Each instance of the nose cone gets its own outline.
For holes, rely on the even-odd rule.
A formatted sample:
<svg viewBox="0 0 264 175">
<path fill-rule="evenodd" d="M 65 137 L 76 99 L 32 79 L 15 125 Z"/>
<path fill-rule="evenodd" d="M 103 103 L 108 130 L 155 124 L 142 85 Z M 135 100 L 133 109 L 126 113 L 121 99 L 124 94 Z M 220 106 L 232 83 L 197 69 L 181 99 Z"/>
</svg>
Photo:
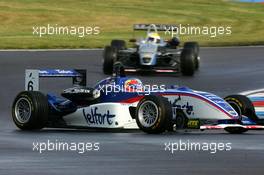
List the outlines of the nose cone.
<svg viewBox="0 0 264 175">
<path fill-rule="evenodd" d="M 142 58 L 143 63 L 146 63 L 147 64 L 151 62 L 151 57 L 145 57 L 147 56 L 143 57 Z"/>
<path fill-rule="evenodd" d="M 141 65 L 147 65 L 152 66 L 156 65 L 157 46 L 157 45 L 150 43 L 146 43 L 142 45 L 141 45 L 139 49 L 139 51 L 140 61 Z"/>
</svg>

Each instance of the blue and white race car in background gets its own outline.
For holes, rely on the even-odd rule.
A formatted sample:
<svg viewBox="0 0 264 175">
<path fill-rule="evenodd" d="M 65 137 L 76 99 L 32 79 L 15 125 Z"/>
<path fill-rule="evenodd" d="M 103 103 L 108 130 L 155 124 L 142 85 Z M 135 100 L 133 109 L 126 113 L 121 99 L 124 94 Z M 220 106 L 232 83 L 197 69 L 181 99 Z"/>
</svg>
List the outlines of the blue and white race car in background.
<svg viewBox="0 0 264 175">
<path fill-rule="evenodd" d="M 169 88 L 160 87 L 155 89 L 141 88 L 146 86 L 139 79 L 126 77 L 119 68 L 114 75 L 100 81 L 95 85 L 91 87 L 86 87 L 86 75 L 85 70 L 26 70 L 26 82 L 25 86 L 26 90 L 19 93 L 13 102 L 12 113 L 13 120 L 17 127 L 23 130 L 32 130 L 46 128 L 106 128 L 110 129 L 123 128 L 138 128 L 147 133 L 161 133 L 165 131 L 172 131 L 176 129 L 224 129 L 231 133 L 242 133 L 250 129 L 263 129 L 263 120 L 257 114 L 263 115 L 263 111 L 258 110 L 256 114 L 253 104 L 245 95 L 232 95 L 223 99 L 211 93 L 193 90 L 186 87 L 178 87 L 173 85 Z M 62 91 L 61 96 L 56 96 L 49 93 L 45 94 L 39 91 L 39 77 L 72 77 L 74 86 Z M 264 99 L 259 96 L 257 100 Z M 264 103 L 258 102 L 259 105 Z"/>
<path fill-rule="evenodd" d="M 112 40 L 111 45 L 105 47 L 104 51 L 103 60 L 103 72 L 106 74 L 112 74 L 113 66 L 116 61 L 121 62 L 124 66 L 126 72 L 143 72 L 166 73 L 182 73 L 183 75 L 190 76 L 194 75 L 195 71 L 199 69 L 200 58 L 199 53 L 199 46 L 197 42 L 185 42 L 183 48 L 179 48 L 180 42 L 178 37 L 174 37 L 167 41 L 160 37 L 158 31 L 166 31 L 171 29 L 176 26 L 162 24 L 158 25 L 150 24 L 134 24 L 134 30 L 147 30 L 147 36 L 143 39 L 132 39 L 129 41 L 134 42 L 135 48 L 127 48 L 125 40 Z"/>
</svg>

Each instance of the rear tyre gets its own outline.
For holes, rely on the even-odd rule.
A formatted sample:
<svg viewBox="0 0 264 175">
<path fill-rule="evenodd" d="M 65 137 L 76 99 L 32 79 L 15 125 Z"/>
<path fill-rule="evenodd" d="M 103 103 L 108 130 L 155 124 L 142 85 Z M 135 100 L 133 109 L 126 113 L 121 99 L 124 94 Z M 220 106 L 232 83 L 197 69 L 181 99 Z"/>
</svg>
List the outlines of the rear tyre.
<svg viewBox="0 0 264 175">
<path fill-rule="evenodd" d="M 141 100 L 137 106 L 136 113 L 136 120 L 137 124 L 141 130 L 147 133 L 152 134 L 158 134 L 164 132 L 169 126 L 170 122 L 172 122 L 172 110 L 171 106 L 169 102 L 166 98 L 159 96 L 148 95 Z"/>
<path fill-rule="evenodd" d="M 24 91 L 20 93 L 19 93 L 15 99 L 12 106 L 12 116 L 13 120 L 17 127 L 23 130 L 27 130 L 42 129 L 46 125 L 48 117 L 49 109 L 47 97 L 40 92 L 36 91 Z"/>
<path fill-rule="evenodd" d="M 111 44 L 112 47 L 117 49 L 118 50 L 122 50 L 126 49 L 126 42 L 123 40 L 113 40 L 112 39 Z"/>
<path fill-rule="evenodd" d="M 117 62 L 117 49 L 113 47 L 109 46 L 106 46 L 104 50 L 104 53 L 103 58 L 104 56 L 103 63 L 103 70 L 104 74 L 108 75 L 112 74 L 113 70 L 113 66 L 115 62 L 116 60 Z"/>
<path fill-rule="evenodd" d="M 195 72 L 195 65 L 196 67 L 195 58 L 194 51 L 191 49 L 186 49 L 186 50 L 184 49 L 181 53 L 180 59 L 180 63 L 181 73 L 186 76 L 193 76 Z"/>
<path fill-rule="evenodd" d="M 184 49 L 189 49 L 193 50 L 195 58 L 195 69 L 198 70 L 200 65 L 199 55 L 200 47 L 199 49 L 199 44 L 196 42 L 188 42 L 184 43 Z"/>
</svg>

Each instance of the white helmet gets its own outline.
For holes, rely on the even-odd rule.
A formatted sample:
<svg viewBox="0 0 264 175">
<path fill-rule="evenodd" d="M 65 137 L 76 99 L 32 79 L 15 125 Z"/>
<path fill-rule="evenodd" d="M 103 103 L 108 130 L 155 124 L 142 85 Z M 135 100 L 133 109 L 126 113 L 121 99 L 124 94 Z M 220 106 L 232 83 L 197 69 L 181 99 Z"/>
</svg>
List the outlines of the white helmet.
<svg viewBox="0 0 264 175">
<path fill-rule="evenodd" d="M 147 42 L 158 43 L 160 43 L 160 37 L 157 32 L 150 32 L 152 33 L 148 33 L 147 38 Z"/>
</svg>

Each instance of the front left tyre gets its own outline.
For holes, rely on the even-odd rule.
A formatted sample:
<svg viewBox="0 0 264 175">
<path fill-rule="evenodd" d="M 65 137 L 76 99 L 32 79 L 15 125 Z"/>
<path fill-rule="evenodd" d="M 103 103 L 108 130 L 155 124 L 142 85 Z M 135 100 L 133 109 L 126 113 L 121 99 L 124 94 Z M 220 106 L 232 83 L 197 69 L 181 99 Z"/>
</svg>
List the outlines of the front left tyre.
<svg viewBox="0 0 264 175">
<path fill-rule="evenodd" d="M 23 91 L 18 94 L 15 99 L 12 106 L 12 116 L 13 120 L 17 127 L 23 130 L 31 130 L 42 129 L 46 125 L 48 117 L 49 110 L 48 101 L 46 96 L 40 92 L 36 91 Z"/>
<path fill-rule="evenodd" d="M 180 62 L 180 67 L 181 73 L 185 76 L 193 76 L 195 72 L 196 68 L 195 55 L 194 50 L 190 49 L 183 49 L 182 53 L 181 51 Z"/>
<path fill-rule="evenodd" d="M 186 49 L 184 50 L 188 49 L 193 50 L 195 59 L 195 69 L 198 70 L 200 65 L 200 60 L 199 56 L 200 48 L 198 42 L 188 42 L 184 43 L 184 45 L 183 49 Z"/>
<path fill-rule="evenodd" d="M 136 121 L 139 128 L 143 131 L 150 134 L 158 134 L 163 132 L 169 128 L 169 125 L 172 120 L 172 110 L 171 105 L 168 100 L 164 97 L 160 96 L 148 95 L 143 98 L 138 104 L 136 110 Z"/>
</svg>

